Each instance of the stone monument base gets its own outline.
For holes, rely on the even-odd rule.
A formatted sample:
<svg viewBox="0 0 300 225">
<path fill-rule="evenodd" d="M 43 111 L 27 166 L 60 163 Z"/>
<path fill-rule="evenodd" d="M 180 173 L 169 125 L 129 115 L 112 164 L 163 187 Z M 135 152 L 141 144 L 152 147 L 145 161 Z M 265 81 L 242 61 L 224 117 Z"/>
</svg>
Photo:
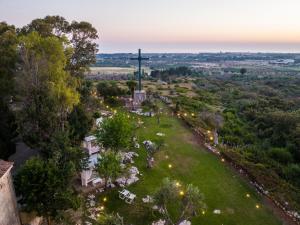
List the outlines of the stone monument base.
<svg viewBox="0 0 300 225">
<path fill-rule="evenodd" d="M 144 90 L 138 91 L 140 90 L 136 90 L 134 93 L 134 97 L 133 101 L 134 105 L 139 106 L 140 106 L 142 102 L 146 100 L 146 92 Z"/>
</svg>

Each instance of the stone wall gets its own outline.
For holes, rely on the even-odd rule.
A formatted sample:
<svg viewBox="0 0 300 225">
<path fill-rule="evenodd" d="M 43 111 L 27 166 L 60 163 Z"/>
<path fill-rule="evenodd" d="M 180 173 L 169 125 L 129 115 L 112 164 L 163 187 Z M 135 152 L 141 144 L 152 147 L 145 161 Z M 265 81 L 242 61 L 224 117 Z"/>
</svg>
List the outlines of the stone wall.
<svg viewBox="0 0 300 225">
<path fill-rule="evenodd" d="M 11 175 L 9 170 L 0 178 L 0 225 L 20 225 L 19 213 L 18 212 L 15 194 Z"/>
</svg>

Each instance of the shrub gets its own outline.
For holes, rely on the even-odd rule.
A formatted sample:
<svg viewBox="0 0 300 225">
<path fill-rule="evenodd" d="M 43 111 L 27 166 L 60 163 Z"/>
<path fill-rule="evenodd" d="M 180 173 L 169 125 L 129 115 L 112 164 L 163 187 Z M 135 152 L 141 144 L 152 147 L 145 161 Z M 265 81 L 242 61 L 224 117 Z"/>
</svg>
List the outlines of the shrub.
<svg viewBox="0 0 300 225">
<path fill-rule="evenodd" d="M 283 148 L 272 148 L 269 152 L 270 157 L 277 161 L 278 162 L 285 164 L 291 163 L 293 161 L 293 157 L 291 153 L 290 152 L 289 153 L 287 149 Z"/>
<path fill-rule="evenodd" d="M 298 186 L 299 188 L 300 186 L 300 165 L 298 164 L 289 164 L 284 170 L 284 175 L 286 179 L 292 181 L 290 182 Z"/>
</svg>

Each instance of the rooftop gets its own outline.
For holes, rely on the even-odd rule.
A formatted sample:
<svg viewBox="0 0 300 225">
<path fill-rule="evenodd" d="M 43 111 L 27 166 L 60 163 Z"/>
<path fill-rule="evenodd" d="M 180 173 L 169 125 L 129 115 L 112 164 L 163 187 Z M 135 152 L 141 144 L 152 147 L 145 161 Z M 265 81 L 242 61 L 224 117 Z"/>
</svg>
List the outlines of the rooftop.
<svg viewBox="0 0 300 225">
<path fill-rule="evenodd" d="M 0 178 L 9 170 L 12 168 L 13 164 L 13 162 L 8 162 L 0 159 Z"/>
</svg>

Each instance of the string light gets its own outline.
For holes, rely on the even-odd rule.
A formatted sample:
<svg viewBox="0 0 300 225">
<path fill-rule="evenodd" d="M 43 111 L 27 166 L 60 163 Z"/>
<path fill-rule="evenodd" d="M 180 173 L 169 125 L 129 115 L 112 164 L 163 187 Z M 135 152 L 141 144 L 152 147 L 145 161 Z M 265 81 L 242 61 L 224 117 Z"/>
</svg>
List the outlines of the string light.
<svg viewBox="0 0 300 225">
<path fill-rule="evenodd" d="M 185 192 L 181 191 L 178 193 L 182 196 L 185 194 L 183 193 Z"/>
<path fill-rule="evenodd" d="M 167 159 L 170 157 L 167 155 L 164 157 Z"/>
<path fill-rule="evenodd" d="M 184 113 L 185 118 L 187 115 L 187 113 Z"/>
<path fill-rule="evenodd" d="M 250 198 L 250 194 L 247 193 L 246 196 L 248 198 Z"/>
<path fill-rule="evenodd" d="M 194 113 L 190 114 L 194 117 L 195 114 Z"/>
<path fill-rule="evenodd" d="M 209 130 L 206 132 L 209 134 L 212 132 Z"/>
<path fill-rule="evenodd" d="M 172 168 L 172 164 L 170 164 L 167 166 L 171 169 Z"/>
<path fill-rule="evenodd" d="M 212 141 L 214 139 L 211 135 L 210 140 Z"/>
<path fill-rule="evenodd" d="M 100 209 L 101 211 L 104 210 L 104 206 L 101 206 Z"/>
<path fill-rule="evenodd" d="M 178 182 L 176 182 L 176 186 L 179 187 L 180 185 L 180 183 Z"/>
<path fill-rule="evenodd" d="M 203 210 L 202 213 L 204 216 L 206 212 Z"/>
<path fill-rule="evenodd" d="M 223 158 L 220 160 L 223 162 L 225 162 L 225 159 Z"/>
<path fill-rule="evenodd" d="M 256 206 L 255 206 L 258 210 L 260 207 L 260 205 L 256 204 Z"/>
<path fill-rule="evenodd" d="M 106 196 L 105 198 L 104 196 L 103 201 L 106 202 L 107 200 Z"/>
</svg>

